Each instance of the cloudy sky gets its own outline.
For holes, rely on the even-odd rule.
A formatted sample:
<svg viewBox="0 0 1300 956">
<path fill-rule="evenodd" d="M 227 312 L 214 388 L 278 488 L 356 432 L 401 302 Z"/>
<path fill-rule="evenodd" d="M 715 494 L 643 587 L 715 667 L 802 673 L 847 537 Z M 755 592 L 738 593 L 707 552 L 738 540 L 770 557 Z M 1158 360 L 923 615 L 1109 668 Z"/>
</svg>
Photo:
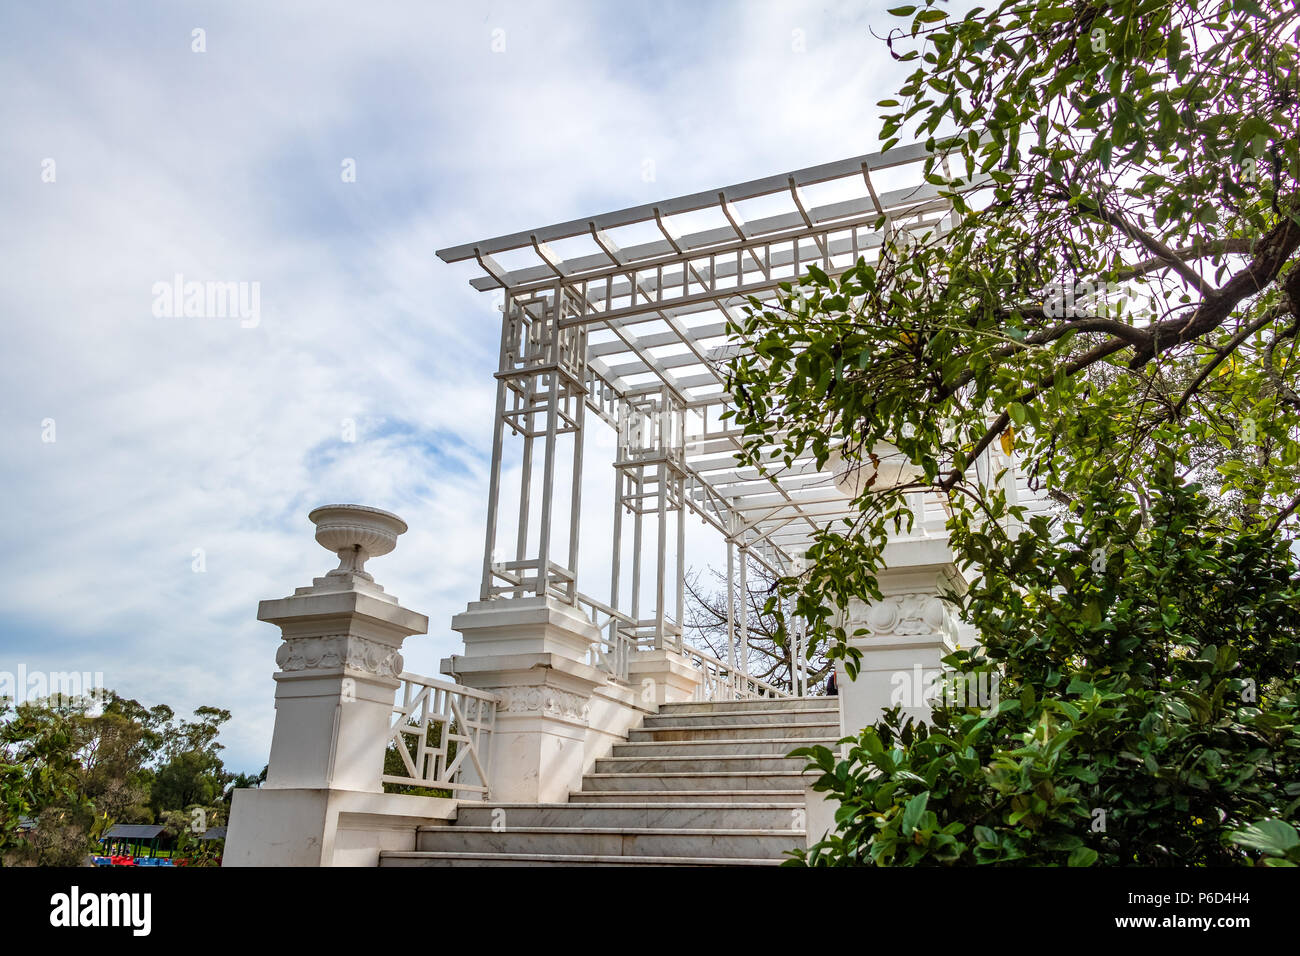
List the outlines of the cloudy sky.
<svg viewBox="0 0 1300 956">
<path fill-rule="evenodd" d="M 407 641 L 407 668 L 436 675 L 439 659 L 460 649 L 449 618 L 478 594 L 498 325 L 491 299 L 468 288 L 471 267 L 442 265 L 434 249 L 866 153 L 878 147 L 875 101 L 892 94 L 901 75 L 875 37 L 891 24 L 881 4 L 826 2 L 409 2 L 47 2 L 0 10 L 0 302 L 6 355 L 0 389 L 4 547 L 0 551 L 0 671 L 93 671 L 122 694 L 184 710 L 208 703 L 234 712 L 224 738 L 230 768 L 255 771 L 265 763 L 273 719 L 274 627 L 254 620 L 259 599 L 284 596 L 333 565 L 312 538 L 306 512 L 325 501 L 358 501 L 398 512 L 411 526 L 394 553 L 371 563 L 377 579 L 408 606 L 430 615 L 430 634 Z M 155 284 L 189 280 L 259 283 L 257 321 L 156 315 Z M 699 546 L 690 563 L 707 564 L 716 552 Z M 343 421 L 356 422 L 356 441 L 344 441 Z"/>
</svg>

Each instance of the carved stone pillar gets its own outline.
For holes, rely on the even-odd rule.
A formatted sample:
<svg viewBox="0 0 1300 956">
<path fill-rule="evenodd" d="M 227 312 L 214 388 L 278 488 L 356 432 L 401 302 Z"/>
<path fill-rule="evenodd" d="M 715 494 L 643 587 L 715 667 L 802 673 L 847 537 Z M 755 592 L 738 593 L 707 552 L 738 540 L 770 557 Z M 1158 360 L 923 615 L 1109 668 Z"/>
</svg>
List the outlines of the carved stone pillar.
<svg viewBox="0 0 1300 956">
<path fill-rule="evenodd" d="M 475 602 L 453 619 L 452 627 L 464 636 L 466 653 L 443 661 L 442 670 L 460 683 L 499 695 L 492 742 L 492 797 L 503 802 L 560 802 L 580 786 L 582 775 L 589 762 L 586 750 L 593 693 L 608 682 L 608 675 L 587 663 L 588 650 L 600 634 L 581 611 L 551 596 Z"/>
<path fill-rule="evenodd" d="M 260 790 L 238 790 L 233 803 L 224 865 L 329 865 L 342 861 L 374 864 L 386 829 L 398 835 L 432 812 L 434 801 L 424 798 L 384 794 L 380 780 L 396 691 L 403 668 L 401 649 L 405 637 L 427 631 L 427 617 L 401 606 L 363 569 L 366 558 L 390 552 L 407 526 L 393 514 L 355 505 L 335 505 L 313 510 L 317 541 L 340 556 L 340 566 L 288 597 L 260 602 L 258 619 L 278 626 L 283 641 L 276 654 L 276 715 L 266 783 Z M 335 837 L 362 817 L 375 821 L 376 836 L 364 853 L 347 853 Z"/>
<path fill-rule="evenodd" d="M 942 593 L 962 590 L 964 583 L 953 563 L 951 553 L 942 541 L 922 541 L 893 544 L 885 550 L 886 567 L 877 575 L 884 599 L 870 604 L 859 604 L 851 609 L 845 626 L 849 633 L 863 629 L 867 633 L 851 638 L 851 643 L 863 652 L 858 678 L 850 681 L 840 664 L 838 676 L 841 700 L 841 724 L 844 735 L 856 735 L 862 728 L 875 722 L 888 707 L 900 706 L 905 714 L 924 721 L 931 713 L 930 703 L 942 690 L 938 680 L 943 671 L 942 659 L 957 649 L 959 625 L 952 605 L 941 598 Z"/>
</svg>

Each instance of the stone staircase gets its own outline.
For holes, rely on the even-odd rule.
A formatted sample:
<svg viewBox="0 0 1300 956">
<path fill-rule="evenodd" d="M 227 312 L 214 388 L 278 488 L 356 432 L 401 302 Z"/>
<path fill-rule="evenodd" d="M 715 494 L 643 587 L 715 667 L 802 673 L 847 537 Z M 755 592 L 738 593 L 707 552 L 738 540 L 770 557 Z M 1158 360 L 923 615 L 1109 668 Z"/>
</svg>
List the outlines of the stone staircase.
<svg viewBox="0 0 1300 956">
<path fill-rule="evenodd" d="M 839 736 L 838 698 L 818 697 L 666 704 L 597 763 L 565 804 L 461 804 L 455 823 L 419 828 L 415 852 L 383 851 L 379 866 L 776 865 L 786 859 L 785 851 L 805 845 L 803 759 L 784 756 L 792 749 L 817 743 L 832 746 Z"/>
</svg>

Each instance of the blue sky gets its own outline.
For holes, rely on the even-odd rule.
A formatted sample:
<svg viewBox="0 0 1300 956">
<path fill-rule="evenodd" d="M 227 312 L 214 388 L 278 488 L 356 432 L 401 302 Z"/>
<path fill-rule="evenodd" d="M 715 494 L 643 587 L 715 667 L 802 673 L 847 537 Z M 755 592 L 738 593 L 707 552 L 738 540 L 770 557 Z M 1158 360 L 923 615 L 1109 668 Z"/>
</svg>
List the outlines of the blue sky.
<svg viewBox="0 0 1300 956">
<path fill-rule="evenodd" d="M 258 600 L 286 595 L 332 565 L 312 539 L 306 512 L 325 501 L 358 501 L 400 513 L 412 529 L 371 571 L 403 603 L 430 616 L 430 634 L 407 641 L 407 668 L 429 674 L 460 645 L 449 618 L 477 595 L 498 323 L 490 298 L 467 287 L 472 270 L 437 261 L 434 249 L 851 156 L 878 148 L 876 101 L 893 93 L 902 75 L 875 38 L 891 25 L 882 4 L 773 2 L 440 3 L 220 2 L 96 3 L 5 4 L 0 15 L 0 308 L 6 349 L 0 388 L 0 498 L 6 545 L 0 551 L 0 671 L 102 671 L 109 687 L 150 704 L 225 706 L 235 715 L 223 737 L 231 769 L 256 771 L 265 761 L 272 726 L 275 629 L 254 619 Z M 154 316 L 152 287 L 180 273 L 193 280 L 259 283 L 260 321 Z M 341 441 L 342 420 L 356 422 L 357 441 Z M 355 160 L 356 182 L 342 182 L 341 164 Z M 205 30 L 206 52 L 192 51 L 194 29 Z M 194 573 L 193 549 L 203 549 L 206 571 Z"/>
</svg>

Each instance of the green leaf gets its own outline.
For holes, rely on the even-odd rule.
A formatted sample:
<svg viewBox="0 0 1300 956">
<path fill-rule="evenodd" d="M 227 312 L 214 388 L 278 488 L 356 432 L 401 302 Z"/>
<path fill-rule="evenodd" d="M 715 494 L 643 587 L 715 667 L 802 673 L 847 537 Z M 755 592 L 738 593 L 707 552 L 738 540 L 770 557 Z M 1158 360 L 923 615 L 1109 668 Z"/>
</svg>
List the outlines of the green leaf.
<svg viewBox="0 0 1300 956">
<path fill-rule="evenodd" d="M 1048 7 L 1038 9 L 1035 13 L 1035 18 L 1040 22 L 1048 23 L 1070 21 L 1074 19 L 1076 15 L 1075 11 L 1072 7 L 1066 6 L 1059 6 L 1057 7 Z"/>
<path fill-rule="evenodd" d="M 1098 858 L 1098 853 L 1094 850 L 1086 846 L 1074 849 L 1069 855 L 1067 863 L 1068 867 L 1089 867 L 1095 864 Z"/>
<path fill-rule="evenodd" d="M 902 822 L 902 831 L 905 836 L 910 836 L 925 814 L 931 791 L 926 791 L 911 798 L 905 806 Z"/>
<path fill-rule="evenodd" d="M 1269 819 L 1252 824 L 1230 834 L 1230 839 L 1239 845 L 1252 849 L 1259 850 L 1270 856 L 1283 857 L 1300 848 L 1300 836 L 1295 827 L 1281 820 Z"/>
<path fill-rule="evenodd" d="M 1085 624 L 1093 628 L 1102 622 L 1102 614 L 1100 604 L 1097 600 L 1093 599 L 1085 603 L 1080 613 L 1080 620 Z"/>
</svg>

